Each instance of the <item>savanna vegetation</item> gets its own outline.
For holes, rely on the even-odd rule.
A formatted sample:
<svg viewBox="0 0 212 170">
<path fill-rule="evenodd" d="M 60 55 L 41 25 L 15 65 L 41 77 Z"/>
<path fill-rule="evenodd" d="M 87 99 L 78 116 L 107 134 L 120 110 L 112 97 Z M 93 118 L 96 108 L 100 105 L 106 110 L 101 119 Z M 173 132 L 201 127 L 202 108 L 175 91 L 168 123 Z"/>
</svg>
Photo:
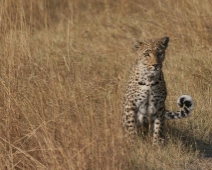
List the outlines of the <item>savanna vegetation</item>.
<svg viewBox="0 0 212 170">
<path fill-rule="evenodd" d="M 212 21 L 212 2 L 208 0 L 195 1 L 171 0 L 134 0 L 130 1 L 124 0 L 2 0 L 0 4 L 0 120 L 0 169 L 5 170 L 43 170 L 47 169 L 64 170 L 122 170 L 187 169 L 192 170 L 201 169 L 212 169 L 212 86 L 212 67 Z M 167 145 L 162 148 L 152 147 L 151 140 L 143 141 L 140 137 L 131 144 L 124 136 L 121 120 L 124 91 L 130 68 L 137 55 L 130 40 L 134 37 L 140 40 L 163 37 L 170 36 L 170 42 L 166 54 L 166 60 L 163 68 L 168 89 L 167 108 L 171 110 L 177 110 L 176 99 L 183 94 L 188 94 L 192 96 L 196 106 L 191 117 L 181 120 L 167 122 L 167 128 L 166 133 Z"/>
</svg>

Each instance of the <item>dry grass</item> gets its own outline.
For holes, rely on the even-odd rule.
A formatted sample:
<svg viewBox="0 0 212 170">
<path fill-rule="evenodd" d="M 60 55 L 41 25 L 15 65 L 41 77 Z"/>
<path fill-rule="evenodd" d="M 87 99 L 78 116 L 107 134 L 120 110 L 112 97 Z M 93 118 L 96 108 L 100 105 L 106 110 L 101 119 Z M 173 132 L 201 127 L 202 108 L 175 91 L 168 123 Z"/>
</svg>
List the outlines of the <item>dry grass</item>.
<svg viewBox="0 0 212 170">
<path fill-rule="evenodd" d="M 54 169 L 59 170 L 67 169 L 74 170 L 79 169 L 92 170 L 101 169 L 108 170 L 117 169 L 124 170 L 135 169 L 212 169 L 212 125 L 211 106 L 212 98 L 211 85 L 212 61 L 211 56 L 212 30 L 211 15 L 212 5 L 209 0 L 195 1 L 182 1 L 158 0 L 140 1 L 84 0 L 42 0 L 38 1 L 28 0 L 6 0 L 0 2 L 0 56 L 0 100 L 0 169 L 4 170 L 17 169 Z M 189 94 L 194 98 L 196 105 L 195 110 L 190 118 L 177 121 L 171 121 L 167 123 L 167 131 L 168 145 L 163 148 L 153 148 L 150 144 L 139 139 L 132 145 L 124 139 L 121 122 L 122 101 L 129 68 L 136 57 L 131 41 L 132 36 L 141 39 L 139 40 L 165 36 L 169 36 L 171 40 L 167 52 L 164 70 L 169 93 L 167 101 L 167 109 L 176 109 L 176 99 L 182 94 Z"/>
</svg>

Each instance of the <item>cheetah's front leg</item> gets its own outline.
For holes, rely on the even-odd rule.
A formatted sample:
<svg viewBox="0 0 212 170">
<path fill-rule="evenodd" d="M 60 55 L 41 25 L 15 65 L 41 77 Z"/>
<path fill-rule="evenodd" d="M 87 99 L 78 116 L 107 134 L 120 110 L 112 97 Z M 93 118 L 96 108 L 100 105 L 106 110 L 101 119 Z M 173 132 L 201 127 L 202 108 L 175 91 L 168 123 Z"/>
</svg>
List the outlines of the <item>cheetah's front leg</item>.
<svg viewBox="0 0 212 170">
<path fill-rule="evenodd" d="M 144 137 L 148 134 L 149 130 L 149 122 L 146 116 L 147 115 L 141 114 L 143 113 L 139 111 L 138 114 L 137 118 L 138 116 L 137 129 L 140 135 L 141 133 Z"/>
<path fill-rule="evenodd" d="M 124 109 L 124 113 L 122 117 L 123 123 L 124 128 L 126 133 L 129 134 L 135 134 L 137 132 L 137 128 L 136 123 L 137 125 L 136 115 L 137 115 L 135 106 L 128 104 L 130 105 L 126 105 Z"/>
<path fill-rule="evenodd" d="M 164 125 L 164 118 L 162 117 L 157 117 L 157 118 L 153 120 L 153 144 L 155 145 L 160 144 L 164 144 L 164 133 L 163 129 Z"/>
</svg>

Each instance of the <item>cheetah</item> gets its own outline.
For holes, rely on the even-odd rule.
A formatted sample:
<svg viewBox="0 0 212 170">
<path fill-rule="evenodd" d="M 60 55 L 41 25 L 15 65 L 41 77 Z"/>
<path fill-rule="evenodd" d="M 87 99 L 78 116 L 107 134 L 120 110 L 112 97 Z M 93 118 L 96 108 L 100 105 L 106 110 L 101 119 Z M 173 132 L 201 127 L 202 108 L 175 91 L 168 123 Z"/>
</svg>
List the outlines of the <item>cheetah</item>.
<svg viewBox="0 0 212 170">
<path fill-rule="evenodd" d="M 153 144 L 159 144 L 164 143 L 164 123 L 165 119 L 176 119 L 185 118 L 189 116 L 194 108 L 194 103 L 191 97 L 187 95 L 183 95 L 178 98 L 177 103 L 181 110 L 175 112 L 166 110 L 165 106 L 165 102 L 167 95 L 167 91 L 165 82 L 162 70 L 162 64 L 165 58 L 165 51 L 168 45 L 169 37 L 162 37 L 164 38 L 154 39 L 148 40 L 141 42 L 134 38 L 133 39 L 134 46 L 138 54 L 138 57 L 135 63 L 130 72 L 129 80 L 127 84 L 124 102 L 124 112 L 122 118 L 124 128 L 127 134 L 138 133 L 142 127 L 143 132 L 148 133 L 149 126 L 151 126 L 153 138 Z"/>
</svg>

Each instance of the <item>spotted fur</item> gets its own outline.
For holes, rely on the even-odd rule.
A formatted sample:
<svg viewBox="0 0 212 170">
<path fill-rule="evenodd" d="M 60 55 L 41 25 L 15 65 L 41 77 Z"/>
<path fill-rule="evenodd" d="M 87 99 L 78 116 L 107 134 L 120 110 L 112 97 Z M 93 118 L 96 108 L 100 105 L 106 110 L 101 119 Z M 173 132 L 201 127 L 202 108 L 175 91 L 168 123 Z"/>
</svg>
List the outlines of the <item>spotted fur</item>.
<svg viewBox="0 0 212 170">
<path fill-rule="evenodd" d="M 135 39 L 133 39 L 134 46 L 138 53 L 138 57 L 134 65 L 131 70 L 129 79 L 126 90 L 124 103 L 123 124 L 125 130 L 128 134 L 137 133 L 142 126 L 144 131 L 144 132 L 148 132 L 149 126 L 150 124 L 152 128 L 153 138 L 153 144 L 163 143 L 164 135 L 164 123 L 165 119 L 178 119 L 188 117 L 194 108 L 194 103 L 191 97 L 187 95 L 182 95 L 177 101 L 178 105 L 181 109 L 175 112 L 171 111 L 167 111 L 165 107 L 165 103 L 167 92 L 164 78 L 162 70 L 162 64 L 165 58 L 165 51 L 168 45 L 169 39 L 168 37 L 164 37 L 160 39 L 148 40 L 141 42 Z"/>
</svg>

